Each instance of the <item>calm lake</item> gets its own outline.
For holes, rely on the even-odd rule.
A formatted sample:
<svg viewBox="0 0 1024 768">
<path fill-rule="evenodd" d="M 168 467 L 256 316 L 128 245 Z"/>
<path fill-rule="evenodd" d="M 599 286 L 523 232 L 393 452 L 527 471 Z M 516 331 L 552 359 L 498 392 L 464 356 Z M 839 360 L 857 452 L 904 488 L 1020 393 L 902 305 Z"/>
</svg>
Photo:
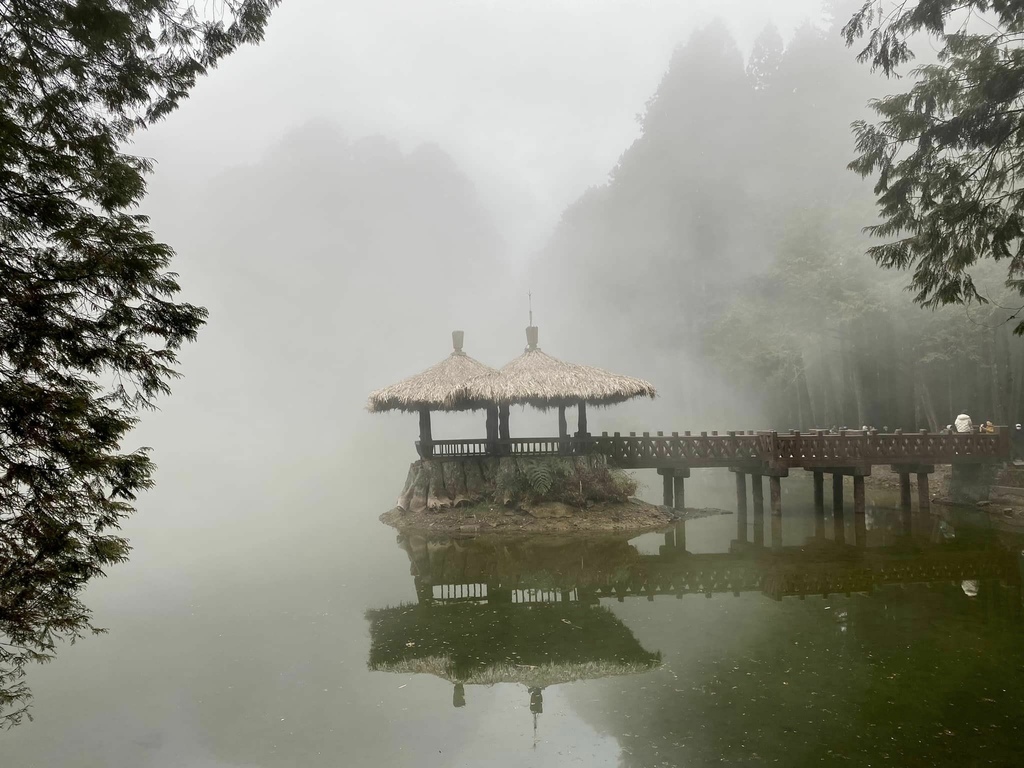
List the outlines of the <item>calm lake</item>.
<svg viewBox="0 0 1024 768">
<path fill-rule="evenodd" d="M 856 548 L 853 514 L 847 509 L 845 547 L 815 538 L 809 478 L 786 480 L 782 552 L 738 544 L 735 515 L 690 520 L 677 531 L 635 537 L 471 539 L 401 537 L 375 520 L 400 490 L 405 457 L 382 469 L 365 472 L 358 494 L 325 479 L 324 468 L 220 466 L 184 467 L 165 476 L 128 529 L 135 548 L 132 559 L 90 590 L 87 601 L 109 633 L 63 648 L 51 664 L 30 669 L 35 720 L 0 735 L 0 765 L 19 767 L 250 768 L 269 766 L 499 766 L 922 765 L 1019 765 L 1024 707 L 1024 638 L 1021 615 L 1021 539 L 955 513 L 915 518 L 909 540 L 897 513 L 869 495 L 865 548 Z M 734 509 L 729 473 L 707 472 L 687 485 L 688 503 Z"/>
</svg>

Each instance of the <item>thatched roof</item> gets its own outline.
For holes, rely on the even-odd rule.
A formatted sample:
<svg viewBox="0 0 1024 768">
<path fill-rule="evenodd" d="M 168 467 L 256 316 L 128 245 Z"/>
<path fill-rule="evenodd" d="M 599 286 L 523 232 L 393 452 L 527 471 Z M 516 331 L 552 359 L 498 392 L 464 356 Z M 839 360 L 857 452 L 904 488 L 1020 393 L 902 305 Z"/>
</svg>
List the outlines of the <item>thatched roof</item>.
<svg viewBox="0 0 1024 768">
<path fill-rule="evenodd" d="M 655 655 L 640 661 L 599 660 L 595 661 L 545 663 L 536 666 L 510 663 L 499 663 L 483 668 L 460 673 L 454 661 L 449 656 L 434 657 L 405 659 L 392 663 L 383 663 L 372 671 L 384 671 L 403 674 L 430 674 L 453 683 L 490 686 L 499 683 L 519 683 L 531 688 L 545 688 L 549 686 L 607 677 L 638 674 L 649 671 L 658 666 L 659 660 Z"/>
<path fill-rule="evenodd" d="M 537 345 L 537 329 L 531 326 L 527 331 L 529 345 L 523 354 L 503 367 L 497 374 L 476 377 L 466 382 L 457 398 L 465 402 L 508 404 L 528 404 L 543 409 L 555 406 L 574 405 L 580 402 L 597 405 L 610 405 L 638 397 L 655 397 L 656 391 L 650 383 L 641 379 L 614 374 L 599 368 L 568 363 L 544 353 Z"/>
<path fill-rule="evenodd" d="M 660 665 L 661 653 L 647 651 L 618 617 L 607 608 L 571 602 L 528 604 L 463 603 L 452 605 L 413 604 L 367 611 L 371 642 L 368 666 L 370 670 L 431 673 L 453 682 L 475 683 L 520 682 L 533 686 L 646 671 Z"/>
<path fill-rule="evenodd" d="M 398 410 L 413 412 L 425 407 L 434 410 L 463 410 L 477 406 L 458 396 L 464 385 L 475 378 L 497 373 L 494 369 L 470 357 L 462 349 L 463 331 L 453 331 L 454 351 L 439 363 L 416 375 L 403 380 L 389 387 L 377 390 L 370 394 L 367 407 L 371 412 Z"/>
</svg>

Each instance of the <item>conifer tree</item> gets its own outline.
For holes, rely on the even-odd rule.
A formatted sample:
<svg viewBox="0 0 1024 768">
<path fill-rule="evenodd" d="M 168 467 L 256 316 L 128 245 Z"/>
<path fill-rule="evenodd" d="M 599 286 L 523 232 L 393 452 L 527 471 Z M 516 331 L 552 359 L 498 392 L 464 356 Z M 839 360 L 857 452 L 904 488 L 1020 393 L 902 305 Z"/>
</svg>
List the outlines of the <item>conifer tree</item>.
<svg viewBox="0 0 1024 768">
<path fill-rule="evenodd" d="M 202 308 L 175 301 L 179 288 L 168 267 L 173 253 L 149 229 L 147 218 L 133 211 L 143 197 L 151 162 L 123 151 L 133 133 L 168 115 L 186 98 L 199 77 L 244 43 L 260 42 L 275 0 L 217 0 L 205 6 L 177 0 L 5 0 L 0 3 L 0 601 L 0 718 L 15 724 L 23 715 L 28 693 L 21 678 L 26 661 L 46 659 L 59 638 L 75 638 L 93 629 L 80 591 L 107 566 L 125 559 L 129 545 L 116 533 L 138 493 L 151 485 L 153 467 L 145 449 L 126 453 L 121 444 L 140 413 L 167 391 L 180 345 L 195 338 L 206 314 Z"/>
<path fill-rule="evenodd" d="M 872 102 L 879 121 L 854 123 L 858 156 L 849 167 L 863 176 L 876 175 L 875 193 L 882 221 L 868 230 L 888 242 L 870 248 L 870 254 L 884 267 L 911 270 L 915 301 L 925 306 L 986 301 L 969 272 L 980 259 L 994 259 L 1006 263 L 1006 284 L 1024 295 L 1024 64 L 1024 4 L 995 0 L 919 0 L 914 2 L 867 1 L 842 30 L 848 45 L 865 40 L 857 59 L 892 77 L 915 56 L 910 46 L 914 35 L 924 34 L 937 41 L 938 61 L 910 71 L 915 81 L 909 91 Z M 1024 321 L 1019 321 L 1014 332 L 1024 335 Z"/>
<path fill-rule="evenodd" d="M 747 64 L 747 73 L 753 82 L 755 90 L 760 91 L 767 89 L 771 84 L 779 69 L 783 56 L 783 42 L 780 34 L 774 24 L 768 24 L 757 37 Z"/>
</svg>

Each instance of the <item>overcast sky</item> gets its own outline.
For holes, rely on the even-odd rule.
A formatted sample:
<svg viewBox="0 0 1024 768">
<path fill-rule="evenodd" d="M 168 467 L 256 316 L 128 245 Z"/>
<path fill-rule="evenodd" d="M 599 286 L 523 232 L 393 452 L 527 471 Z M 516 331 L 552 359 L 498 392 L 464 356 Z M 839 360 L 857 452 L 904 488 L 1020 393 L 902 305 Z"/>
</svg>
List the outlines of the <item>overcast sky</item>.
<svg viewBox="0 0 1024 768">
<path fill-rule="evenodd" d="M 137 150 L 158 160 L 162 174 L 198 179 L 236 164 L 252 162 L 290 129 L 318 116 L 331 118 L 353 137 L 378 133 L 399 140 L 406 149 L 428 140 L 442 145 L 473 180 L 494 215 L 515 259 L 541 240 L 562 209 L 589 186 L 603 182 L 621 153 L 639 133 L 636 119 L 664 73 L 674 47 L 687 39 L 691 31 L 718 17 L 725 21 L 745 51 L 768 20 L 774 21 L 785 39 L 803 22 L 821 23 L 820 0 L 385 0 L 285 0 L 272 18 L 265 43 L 239 52 L 203 82 L 180 111 L 137 142 Z"/>
</svg>

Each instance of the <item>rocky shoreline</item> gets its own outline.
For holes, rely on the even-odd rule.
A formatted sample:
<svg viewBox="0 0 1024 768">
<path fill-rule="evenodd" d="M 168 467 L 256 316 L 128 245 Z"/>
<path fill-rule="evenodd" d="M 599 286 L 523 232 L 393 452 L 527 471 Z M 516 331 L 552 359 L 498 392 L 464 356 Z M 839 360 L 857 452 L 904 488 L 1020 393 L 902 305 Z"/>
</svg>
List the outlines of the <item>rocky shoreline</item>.
<svg viewBox="0 0 1024 768">
<path fill-rule="evenodd" d="M 380 516 L 381 521 L 403 532 L 455 534 L 459 533 L 614 532 L 641 532 L 666 528 L 679 521 L 721 514 L 732 514 L 724 510 L 705 508 L 676 511 L 668 507 L 649 504 L 638 499 L 631 499 L 625 502 L 598 502 L 581 509 L 557 502 L 545 502 L 507 506 L 491 503 L 469 505 L 441 510 L 413 512 L 396 507 Z"/>
</svg>

